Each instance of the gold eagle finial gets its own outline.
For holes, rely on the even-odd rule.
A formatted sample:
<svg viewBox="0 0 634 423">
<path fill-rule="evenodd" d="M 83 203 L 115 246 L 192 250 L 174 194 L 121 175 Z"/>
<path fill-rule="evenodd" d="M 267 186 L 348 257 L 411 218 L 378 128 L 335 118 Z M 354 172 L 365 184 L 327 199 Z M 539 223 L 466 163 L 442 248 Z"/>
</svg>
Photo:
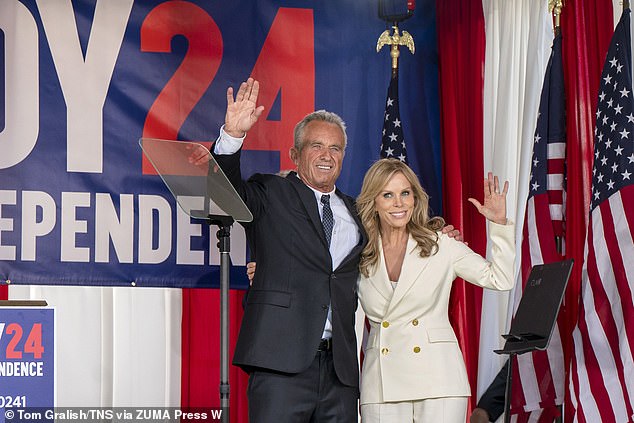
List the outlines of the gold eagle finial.
<svg viewBox="0 0 634 423">
<path fill-rule="evenodd" d="M 401 35 L 399 32 L 398 26 L 394 25 L 393 28 L 393 33 L 391 36 L 389 30 L 385 30 L 380 36 L 377 42 L 376 49 L 378 53 L 384 45 L 390 45 L 391 47 L 390 55 L 392 58 L 392 69 L 398 69 L 399 46 L 407 46 L 411 53 L 415 54 L 415 47 L 413 38 L 407 31 L 403 31 Z"/>
<path fill-rule="evenodd" d="M 560 17 L 563 5 L 563 0 L 549 0 L 548 3 L 548 8 L 549 10 L 552 14 L 554 18 L 554 24 L 555 28 L 559 27 L 560 25 Z"/>
</svg>

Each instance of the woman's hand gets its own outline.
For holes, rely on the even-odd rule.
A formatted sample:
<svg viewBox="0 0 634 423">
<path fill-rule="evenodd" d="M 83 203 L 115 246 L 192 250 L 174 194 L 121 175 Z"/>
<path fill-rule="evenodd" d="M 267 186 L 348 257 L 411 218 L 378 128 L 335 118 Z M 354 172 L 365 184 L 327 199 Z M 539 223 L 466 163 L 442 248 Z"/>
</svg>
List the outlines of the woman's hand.
<svg viewBox="0 0 634 423">
<path fill-rule="evenodd" d="M 249 282 L 249 285 L 252 285 L 253 279 L 255 274 L 256 266 L 256 262 L 248 262 L 246 266 L 246 271 Z"/>
<path fill-rule="evenodd" d="M 500 193 L 499 178 L 489 171 L 487 179 L 484 180 L 484 200 L 482 204 L 477 200 L 473 198 L 468 199 L 484 217 L 493 222 L 504 225 L 507 224 L 506 209 L 506 197 L 509 185 L 508 181 L 505 181 L 503 189 Z"/>
</svg>

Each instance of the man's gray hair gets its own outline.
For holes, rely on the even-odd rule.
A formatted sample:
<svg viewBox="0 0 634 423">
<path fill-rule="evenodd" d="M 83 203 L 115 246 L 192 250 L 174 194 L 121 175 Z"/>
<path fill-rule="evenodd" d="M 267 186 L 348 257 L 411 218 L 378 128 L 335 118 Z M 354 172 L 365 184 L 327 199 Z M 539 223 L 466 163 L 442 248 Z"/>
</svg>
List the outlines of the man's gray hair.
<svg viewBox="0 0 634 423">
<path fill-rule="evenodd" d="M 347 145 L 347 140 L 346 125 L 342 118 L 335 113 L 324 110 L 318 110 L 307 115 L 294 127 L 294 146 L 297 151 L 301 151 L 303 146 L 303 137 L 306 125 L 313 121 L 320 121 L 335 124 L 341 129 L 343 135 L 344 145 L 344 152 Z"/>
</svg>

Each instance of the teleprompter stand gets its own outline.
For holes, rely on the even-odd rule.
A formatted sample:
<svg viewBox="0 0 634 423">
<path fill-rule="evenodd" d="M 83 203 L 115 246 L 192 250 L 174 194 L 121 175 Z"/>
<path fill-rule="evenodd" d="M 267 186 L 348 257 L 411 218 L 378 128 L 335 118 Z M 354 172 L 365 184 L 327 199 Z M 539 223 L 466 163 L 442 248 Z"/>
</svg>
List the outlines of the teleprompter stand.
<svg viewBox="0 0 634 423">
<path fill-rule="evenodd" d="M 230 422 L 229 401 L 230 388 L 229 379 L 229 308 L 230 236 L 230 230 L 234 221 L 249 222 L 253 219 L 251 214 L 206 147 L 198 143 L 147 138 L 140 138 L 139 143 L 145 155 L 149 160 L 184 212 L 193 218 L 205 220 L 207 224 L 218 226 L 217 236 L 220 255 L 220 330 L 221 337 L 220 348 L 220 395 L 222 414 L 221 422 Z M 202 200 L 192 207 L 192 199 Z"/>
<path fill-rule="evenodd" d="M 548 346 L 556 321 L 565 290 L 572 269 L 573 259 L 563 261 L 533 266 L 525 285 L 519 305 L 512 322 L 509 333 L 502 336 L 506 341 L 503 349 L 493 351 L 499 354 L 509 354 L 508 371 L 506 381 L 504 422 L 510 422 L 510 406 L 512 395 L 512 384 L 513 362 L 516 355 L 536 350 L 545 350 Z"/>
</svg>

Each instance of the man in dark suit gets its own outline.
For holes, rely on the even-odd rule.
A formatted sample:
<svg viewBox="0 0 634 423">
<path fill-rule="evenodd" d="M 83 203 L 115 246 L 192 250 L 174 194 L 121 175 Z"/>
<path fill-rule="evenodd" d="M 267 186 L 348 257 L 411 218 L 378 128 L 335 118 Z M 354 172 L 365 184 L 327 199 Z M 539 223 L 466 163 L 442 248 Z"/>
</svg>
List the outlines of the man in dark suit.
<svg viewBox="0 0 634 423">
<path fill-rule="evenodd" d="M 347 140 L 344 122 L 336 114 L 324 111 L 313 112 L 297 124 L 290 154 L 298 170 L 285 177 L 257 174 L 246 181 L 242 180 L 240 170 L 240 150 L 246 134 L 262 113 L 263 107 L 256 107 L 259 86 L 257 81 L 250 79 L 241 85 L 235 97 L 231 87 L 227 91 L 228 103 L 224 126 L 213 148 L 215 158 L 254 216 L 254 221 L 246 225 L 249 241 L 257 256 L 258 272 L 249 291 L 233 362 L 250 372 L 248 392 L 250 421 L 259 423 L 276 422 L 357 422 L 358 372 L 356 338 L 354 329 L 359 255 L 367 241 L 352 198 L 335 188 L 335 183 L 340 173 Z"/>
</svg>

